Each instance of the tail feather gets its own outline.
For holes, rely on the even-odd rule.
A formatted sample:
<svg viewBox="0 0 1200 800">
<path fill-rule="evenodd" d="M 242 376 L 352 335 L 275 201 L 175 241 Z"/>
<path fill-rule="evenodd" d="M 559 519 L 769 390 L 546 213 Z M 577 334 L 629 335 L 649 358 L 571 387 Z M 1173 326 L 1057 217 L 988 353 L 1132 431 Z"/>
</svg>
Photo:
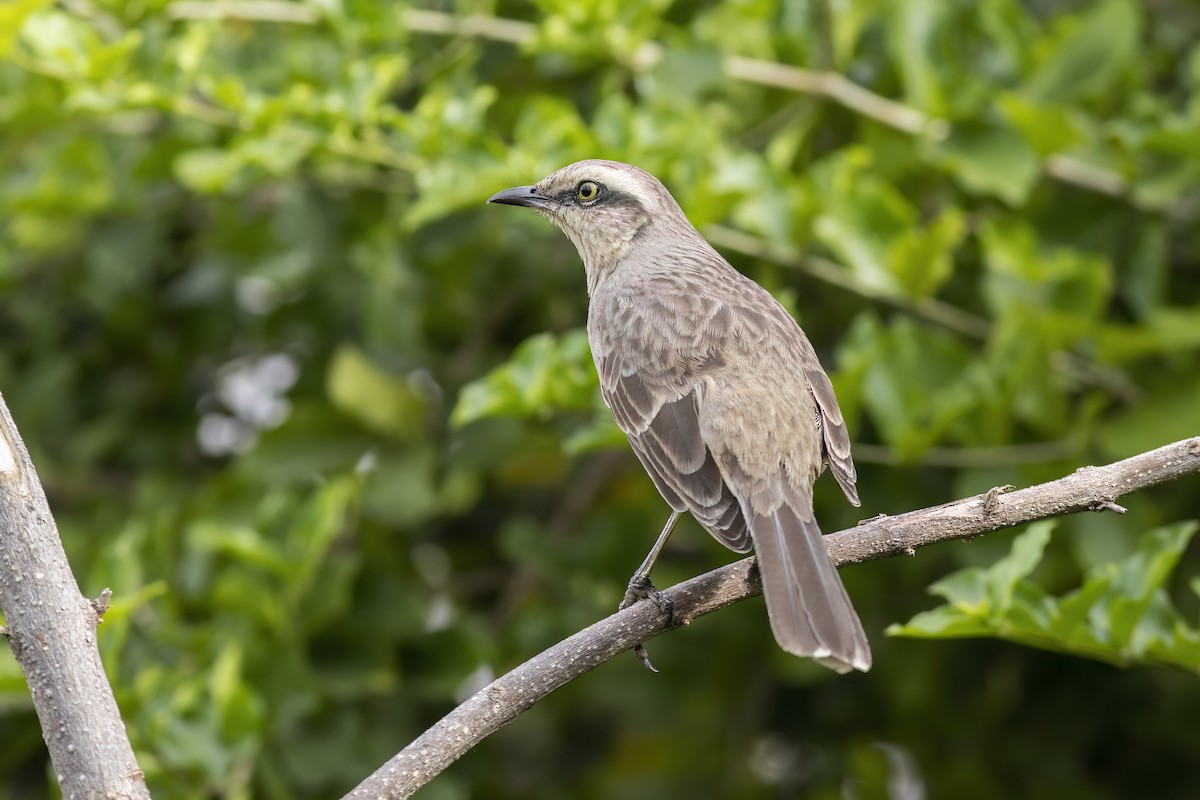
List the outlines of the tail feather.
<svg viewBox="0 0 1200 800">
<path fill-rule="evenodd" d="M 773 514 L 752 516 L 750 526 L 759 565 L 772 630 L 779 645 L 787 652 L 810 658 L 841 673 L 856 669 L 866 672 L 873 662 L 866 635 L 825 546 L 821 532 L 811 513 L 798 513 L 784 503 Z"/>
</svg>

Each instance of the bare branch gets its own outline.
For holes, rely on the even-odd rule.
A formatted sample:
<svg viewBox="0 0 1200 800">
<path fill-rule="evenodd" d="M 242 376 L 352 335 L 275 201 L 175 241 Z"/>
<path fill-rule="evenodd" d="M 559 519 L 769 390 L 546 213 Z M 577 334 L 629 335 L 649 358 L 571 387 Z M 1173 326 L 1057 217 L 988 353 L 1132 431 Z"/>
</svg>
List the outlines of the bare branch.
<svg viewBox="0 0 1200 800">
<path fill-rule="evenodd" d="M 83 597 L 72 573 L 39 479 L 2 396 L 0 396 L 0 607 L 7 623 L 6 637 L 24 673 L 64 797 L 147 800 L 150 796 L 137 763 L 97 649 L 95 628 L 107 602 L 107 590 L 95 604 Z"/>
<path fill-rule="evenodd" d="M 177 0 L 167 7 L 167 16 L 176 19 L 194 19 L 217 20 L 235 19 L 253 21 L 312 25 L 320 20 L 320 12 L 316 7 L 285 0 Z"/>
<path fill-rule="evenodd" d="M 1086 467 L 1058 480 L 1007 493 L 1004 486 L 987 493 L 938 506 L 891 517 L 881 516 L 825 538 L 833 561 L 839 566 L 915 552 L 916 547 L 966 538 L 1041 519 L 1083 511 L 1122 510 L 1115 498 L 1189 474 L 1200 472 L 1200 437 L 1193 437 L 1104 467 Z M 457 707 L 345 796 L 344 800 L 395 800 L 408 797 L 482 740 L 558 688 L 614 656 L 669 629 L 655 603 L 640 602 L 573 635 L 502 676 Z M 698 617 L 762 592 L 754 559 L 750 557 L 700 576 L 666 590 L 674 603 L 675 626 L 686 625 Z"/>
</svg>

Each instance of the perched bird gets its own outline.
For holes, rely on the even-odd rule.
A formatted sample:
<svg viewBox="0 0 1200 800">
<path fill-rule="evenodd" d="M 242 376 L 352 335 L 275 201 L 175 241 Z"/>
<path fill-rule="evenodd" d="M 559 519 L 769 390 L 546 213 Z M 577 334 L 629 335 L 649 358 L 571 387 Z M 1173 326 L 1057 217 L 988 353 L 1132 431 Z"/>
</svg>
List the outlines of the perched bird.
<svg viewBox="0 0 1200 800">
<path fill-rule="evenodd" d="M 871 654 L 866 635 L 824 544 L 811 504 L 814 482 L 827 466 L 852 505 L 859 506 L 848 434 L 832 386 L 804 332 L 772 295 L 734 269 L 691 225 L 670 193 L 653 175 L 631 165 L 605 160 L 584 160 L 562 168 L 535 184 L 500 191 L 487 202 L 534 208 L 561 229 L 576 246 L 584 264 L 589 297 L 588 336 L 605 401 L 660 493 L 674 511 L 655 545 L 632 580 L 623 605 L 656 593 L 647 574 L 681 512 L 688 510 L 713 537 L 737 553 L 755 548 L 772 630 L 781 648 L 841 672 L 870 669 Z"/>
</svg>

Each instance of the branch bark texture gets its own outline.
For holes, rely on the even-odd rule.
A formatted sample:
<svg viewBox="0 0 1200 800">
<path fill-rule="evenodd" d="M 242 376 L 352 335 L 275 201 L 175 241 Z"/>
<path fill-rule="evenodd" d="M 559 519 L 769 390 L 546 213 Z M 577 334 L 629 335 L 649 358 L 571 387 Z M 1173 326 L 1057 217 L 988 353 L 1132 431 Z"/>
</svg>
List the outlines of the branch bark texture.
<svg viewBox="0 0 1200 800">
<path fill-rule="evenodd" d="M 825 537 L 834 563 L 841 566 L 908 553 L 928 544 L 967 538 L 1042 519 L 1083 511 L 1125 511 L 1115 501 L 1123 495 L 1200 471 L 1200 437 L 1193 437 L 1102 467 L 1084 467 L 1058 480 L 1015 491 L 1002 486 L 985 494 L 895 516 L 882 516 Z M 640 602 L 569 637 L 502 676 L 461 704 L 356 787 L 342 800 L 391 800 L 410 796 L 482 740 L 559 687 L 614 656 L 669 629 L 664 616 L 653 602 Z M 674 627 L 690 624 L 693 619 L 762 592 L 755 561 L 752 556 L 667 589 L 674 604 Z"/>
<path fill-rule="evenodd" d="M 64 800 L 148 800 L 150 795 L 135 758 L 97 648 L 96 631 L 107 597 L 95 603 L 83 597 L 69 566 L 40 481 L 2 396 L 0 396 L 0 603 L 12 652 L 24 672 Z"/>
</svg>

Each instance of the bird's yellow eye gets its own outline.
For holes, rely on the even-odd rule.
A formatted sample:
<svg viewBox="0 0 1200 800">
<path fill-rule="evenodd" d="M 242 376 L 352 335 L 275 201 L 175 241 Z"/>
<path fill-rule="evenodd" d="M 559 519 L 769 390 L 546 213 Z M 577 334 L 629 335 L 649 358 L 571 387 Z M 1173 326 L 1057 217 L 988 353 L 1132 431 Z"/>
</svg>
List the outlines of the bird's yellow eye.
<svg viewBox="0 0 1200 800">
<path fill-rule="evenodd" d="M 576 192 L 577 199 L 584 203 L 593 201 L 599 196 L 600 188 L 598 184 L 592 181 L 583 181 L 578 186 Z"/>
</svg>

